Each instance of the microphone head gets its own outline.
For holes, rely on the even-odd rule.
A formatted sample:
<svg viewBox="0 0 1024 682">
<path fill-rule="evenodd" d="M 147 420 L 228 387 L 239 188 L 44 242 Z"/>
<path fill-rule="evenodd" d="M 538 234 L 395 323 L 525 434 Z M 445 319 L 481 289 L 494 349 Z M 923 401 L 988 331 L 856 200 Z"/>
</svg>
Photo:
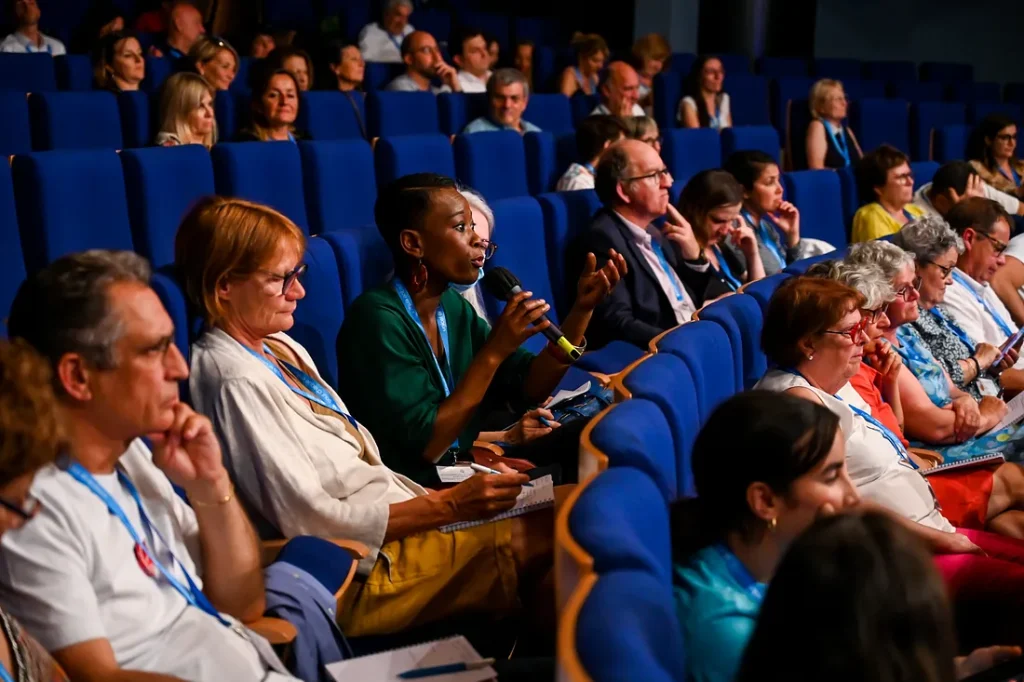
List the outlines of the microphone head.
<svg viewBox="0 0 1024 682">
<path fill-rule="evenodd" d="M 515 287 L 521 287 L 521 283 L 515 275 L 505 268 L 501 267 L 495 267 L 486 273 L 483 281 L 483 285 L 490 294 L 496 298 L 502 300 L 507 300 Z"/>
</svg>

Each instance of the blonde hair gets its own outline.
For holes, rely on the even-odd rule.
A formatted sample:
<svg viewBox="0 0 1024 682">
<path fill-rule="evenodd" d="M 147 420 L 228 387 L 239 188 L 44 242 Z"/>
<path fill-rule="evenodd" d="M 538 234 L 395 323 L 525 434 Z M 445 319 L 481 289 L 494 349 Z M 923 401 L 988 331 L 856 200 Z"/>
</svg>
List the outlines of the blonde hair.
<svg viewBox="0 0 1024 682">
<path fill-rule="evenodd" d="M 202 312 L 208 325 L 220 324 L 226 317 L 226 311 L 217 293 L 220 286 L 230 279 L 236 280 L 245 279 L 266 266 L 282 246 L 292 246 L 301 256 L 306 250 L 306 236 L 295 223 L 279 212 L 265 205 L 240 199 L 211 196 L 200 200 L 183 219 L 175 238 L 175 266 L 189 300 Z"/>
<path fill-rule="evenodd" d="M 5 485 L 22 476 L 31 473 L 54 461 L 67 445 L 67 439 L 58 415 L 56 398 L 53 386 L 53 373 L 48 362 L 22 339 L 11 341 L 0 340 L 0 485 Z"/>
<path fill-rule="evenodd" d="M 235 64 L 236 70 L 240 65 L 240 60 L 238 52 L 226 41 L 220 38 L 207 35 L 203 35 L 198 39 L 189 52 L 188 57 L 197 65 L 201 63 L 205 64 L 214 59 L 221 50 L 229 50 L 235 59 Z"/>
<path fill-rule="evenodd" d="M 161 124 L 160 132 L 171 133 L 182 141 L 192 136 L 188 123 L 188 116 L 199 106 L 204 92 L 209 94 L 212 100 L 216 95 L 215 90 L 203 77 L 193 73 L 183 72 L 170 76 L 164 84 L 160 99 Z M 212 130 L 202 139 L 202 144 L 208 149 L 217 142 L 217 127 L 215 119 Z"/>
<path fill-rule="evenodd" d="M 646 116 L 630 116 L 622 120 L 626 127 L 628 135 L 631 139 L 641 139 L 648 134 L 658 130 L 657 122 L 653 118 Z"/>
<path fill-rule="evenodd" d="M 829 89 L 836 88 L 843 90 L 843 85 L 841 81 L 832 79 L 820 79 L 812 86 L 809 97 L 809 106 L 810 112 L 813 118 L 818 119 L 822 118 L 820 112 L 827 100 Z"/>
<path fill-rule="evenodd" d="M 666 39 L 660 34 L 656 33 L 650 33 L 639 38 L 635 43 L 632 49 L 633 55 L 639 62 L 641 68 L 643 65 L 643 60 L 648 59 L 656 60 L 664 62 L 669 59 L 671 52 L 670 46 Z"/>
</svg>

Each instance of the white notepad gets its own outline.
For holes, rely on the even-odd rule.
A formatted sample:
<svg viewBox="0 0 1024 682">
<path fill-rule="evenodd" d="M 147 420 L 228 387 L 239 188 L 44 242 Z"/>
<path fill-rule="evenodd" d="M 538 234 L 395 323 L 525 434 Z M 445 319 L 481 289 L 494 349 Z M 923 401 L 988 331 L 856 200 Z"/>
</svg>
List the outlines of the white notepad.
<svg viewBox="0 0 1024 682">
<path fill-rule="evenodd" d="M 482 520 L 453 523 L 439 528 L 440 532 L 447 532 L 464 529 L 508 518 L 516 517 L 532 511 L 553 506 L 554 502 L 554 488 L 551 475 L 547 475 L 531 481 L 532 485 L 523 487 L 513 508 L 507 511 L 490 518 Z"/>
<path fill-rule="evenodd" d="M 925 476 L 929 476 L 936 473 L 977 466 L 996 463 L 1005 462 L 1005 456 L 996 452 L 995 454 L 982 455 L 963 460 L 950 462 L 935 466 L 929 469 L 922 469 L 920 473 Z"/>
<path fill-rule="evenodd" d="M 342 661 L 327 665 L 326 670 L 338 682 L 401 682 L 398 674 L 414 669 L 454 663 L 479 661 L 482 657 L 462 635 Z M 480 669 L 440 675 L 424 678 L 430 682 L 481 682 L 496 678 L 496 671 L 489 666 Z"/>
</svg>

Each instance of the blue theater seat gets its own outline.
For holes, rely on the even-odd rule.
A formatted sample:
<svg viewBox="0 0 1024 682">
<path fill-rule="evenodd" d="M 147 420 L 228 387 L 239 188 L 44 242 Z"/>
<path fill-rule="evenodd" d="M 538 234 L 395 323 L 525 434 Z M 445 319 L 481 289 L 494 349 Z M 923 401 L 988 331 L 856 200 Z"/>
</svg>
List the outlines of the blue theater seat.
<svg viewBox="0 0 1024 682">
<path fill-rule="evenodd" d="M 647 400 L 635 398 L 617 404 L 594 423 L 589 439 L 599 451 L 607 455 L 609 468 L 627 467 L 641 471 L 653 481 L 660 493 L 659 502 L 663 504 L 678 497 L 675 448 L 667 419 L 658 405 Z"/>
<path fill-rule="evenodd" d="M 942 125 L 934 129 L 933 158 L 941 163 L 965 158 L 966 143 L 970 132 L 970 126 L 962 124 Z"/>
<path fill-rule="evenodd" d="M 451 13 L 444 11 L 427 10 L 417 10 L 414 20 L 416 29 L 428 32 L 433 36 L 438 43 L 449 41 L 452 26 Z"/>
<path fill-rule="evenodd" d="M 720 136 L 717 131 L 707 128 L 689 129 L 681 128 L 677 129 L 662 130 L 663 139 L 662 156 L 673 175 L 674 183 L 683 187 L 694 175 L 701 171 L 721 167 L 723 159 Z"/>
<path fill-rule="evenodd" d="M 696 54 L 688 52 L 673 52 L 668 63 L 667 68 L 681 77 L 689 73 L 697 58 Z"/>
<path fill-rule="evenodd" d="M 351 101 L 344 93 L 336 91 L 311 91 L 302 93 L 296 125 L 301 130 L 307 131 L 314 140 L 335 140 L 352 138 L 364 139 L 364 133 L 360 123 L 360 119 L 365 122 L 366 118 L 364 99 L 360 93 L 353 93 Z"/>
<path fill-rule="evenodd" d="M 10 165 L 0 164 L 0 338 L 6 338 L 6 322 L 11 304 L 19 286 L 26 276 L 26 271 L 20 238 Z"/>
<path fill-rule="evenodd" d="M 560 176 L 565 169 L 559 164 L 557 158 L 556 139 L 552 133 L 546 131 L 526 133 L 523 137 L 524 150 L 526 158 L 527 183 L 530 194 L 535 196 L 554 189 Z"/>
<path fill-rule="evenodd" d="M 175 274 L 173 264 L 153 271 L 150 284 L 174 324 L 174 342 L 188 364 L 190 357 L 190 346 L 197 336 L 202 323 L 192 307 L 188 302 L 182 286 Z M 179 383 L 180 396 L 183 401 L 190 404 L 187 380 Z"/>
<path fill-rule="evenodd" d="M 683 78 L 685 74 L 673 71 L 663 71 L 655 76 L 653 82 L 654 97 L 653 102 L 653 116 L 658 124 L 663 136 L 667 134 L 670 130 L 678 126 L 678 107 L 682 98 Z"/>
<path fill-rule="evenodd" d="M 963 81 L 974 81 L 974 68 L 971 64 L 961 63 L 937 62 L 923 62 L 920 66 L 921 81 L 936 81 L 949 83 Z"/>
<path fill-rule="evenodd" d="M 393 180 L 411 173 L 432 172 L 455 178 L 455 165 L 452 147 L 447 137 L 438 133 L 424 135 L 387 137 L 379 139 L 375 148 L 375 160 L 377 184 L 382 187 Z"/>
<path fill-rule="evenodd" d="M 29 110 L 32 132 L 33 149 L 40 151 L 59 149 L 86 149 L 97 148 L 120 149 L 123 145 L 117 101 L 113 93 L 102 91 L 84 92 L 53 92 L 33 93 L 29 98 Z"/>
<path fill-rule="evenodd" d="M 722 159 L 727 159 L 732 153 L 742 150 L 759 150 L 769 155 L 779 163 L 781 147 L 778 134 L 774 127 L 767 125 L 757 125 L 755 126 L 739 126 L 724 129 L 720 134 L 722 147 L 721 151 Z"/>
<path fill-rule="evenodd" d="M 839 177 L 835 172 L 828 170 L 808 170 L 783 174 L 783 181 L 788 199 L 797 206 L 801 214 L 801 236 L 823 240 L 839 248 L 847 243 L 842 210 L 842 189 Z"/>
<path fill-rule="evenodd" d="M 1016 121 L 1022 121 L 1022 108 L 1020 104 L 1009 102 L 987 101 L 979 101 L 968 105 L 968 122 L 975 125 L 988 115 L 994 113 L 1002 114 Z"/>
<path fill-rule="evenodd" d="M 917 81 L 917 68 L 914 62 L 910 61 L 868 61 L 863 64 L 863 76 L 867 79 L 890 81 Z"/>
<path fill-rule="evenodd" d="M 812 61 L 812 74 L 816 79 L 825 78 L 835 79 L 843 81 L 845 86 L 846 81 L 854 81 L 862 78 L 862 65 L 860 61 L 852 59 L 836 58 L 819 58 Z"/>
<path fill-rule="evenodd" d="M 296 145 L 290 142 L 249 142 L 217 144 L 211 149 L 216 190 L 218 194 L 246 199 L 268 205 L 282 213 L 308 233 L 309 225 L 305 208 L 301 159 Z"/>
<path fill-rule="evenodd" d="M 381 90 L 396 77 L 405 72 L 405 65 L 401 63 L 367 62 L 365 66 L 364 79 L 364 88 L 366 92 Z M 355 30 L 358 31 L 361 26 Z"/>
<path fill-rule="evenodd" d="M 757 60 L 757 72 L 764 77 L 772 79 L 793 77 L 804 78 L 808 77 L 809 65 L 806 59 L 794 57 L 762 57 Z"/>
<path fill-rule="evenodd" d="M 147 55 L 145 58 L 145 77 L 141 84 L 141 89 L 150 93 L 157 93 L 164 82 L 172 73 L 172 61 L 166 58 L 159 58 Z"/>
<path fill-rule="evenodd" d="M 849 236 L 852 226 L 853 217 L 860 206 L 859 198 L 855 175 L 853 166 L 848 166 L 836 170 L 836 174 L 839 180 L 842 199 L 843 223 L 846 229 L 847 236 Z"/>
<path fill-rule="evenodd" d="M 376 228 L 372 229 L 361 228 L 326 232 L 320 236 L 330 244 L 337 260 L 342 289 L 344 304 L 347 308 L 364 291 L 384 284 L 393 272 L 394 266 L 391 254 L 386 244 Z"/>
<path fill-rule="evenodd" d="M 543 131 L 552 133 L 556 135 L 574 132 L 573 119 L 569 99 L 561 94 L 531 93 L 527 106 L 523 114 L 523 119 L 537 126 Z"/>
<path fill-rule="evenodd" d="M 150 110 L 150 99 L 148 94 L 140 90 L 123 92 L 117 95 L 117 101 L 120 118 L 122 138 L 125 148 L 133 148 L 149 146 L 153 141 L 155 136 L 152 132 L 152 117 L 156 112 Z"/>
<path fill-rule="evenodd" d="M 7 156 L 14 154 L 27 153 L 31 151 L 31 136 L 29 118 L 29 109 L 27 99 L 24 93 L 17 91 L 0 91 L 0 120 L 4 121 L 0 129 L 0 155 Z"/>
<path fill-rule="evenodd" d="M 214 194 L 214 177 L 209 153 L 201 145 L 183 145 L 169 148 L 154 147 L 126 150 L 120 154 L 124 175 L 129 215 L 136 250 L 158 268 L 174 263 L 174 239 L 181 220 L 191 207 L 202 197 Z"/>
<path fill-rule="evenodd" d="M 788 273 L 782 272 L 752 283 L 744 288 L 743 293 L 751 296 L 757 301 L 762 310 L 762 313 L 766 311 L 769 302 L 776 289 L 790 276 Z"/>
<path fill-rule="evenodd" d="M 438 133 L 440 130 L 437 108 L 436 95 L 429 92 L 407 92 L 369 91 L 366 103 L 368 132 L 371 137 Z"/>
<path fill-rule="evenodd" d="M 715 322 L 724 328 L 730 339 L 736 371 L 742 382 L 744 389 L 750 389 L 765 373 L 767 366 L 767 359 L 760 347 L 761 334 L 763 322 L 763 314 L 757 301 L 752 296 L 738 295 L 731 295 L 716 301 L 703 309 L 700 314 L 700 319 Z"/>
<path fill-rule="evenodd" d="M 903 99 L 909 102 L 940 102 L 944 100 L 946 87 L 944 83 L 932 82 L 919 82 L 915 80 L 890 83 L 887 89 L 887 95 L 892 98 Z"/>
<path fill-rule="evenodd" d="M 797 261 L 786 268 L 783 272 L 790 275 L 802 275 L 813 265 L 820 262 L 837 259 L 840 259 L 844 257 L 845 250 L 838 250 L 840 251 L 830 253 L 822 254 Z"/>
<path fill-rule="evenodd" d="M 460 134 L 469 122 L 488 113 L 488 102 L 486 93 L 474 93 L 470 94 L 458 93 L 441 93 L 436 96 L 440 131 L 448 135 Z"/>
<path fill-rule="evenodd" d="M 910 164 L 912 173 L 914 174 L 914 187 L 915 191 L 921 186 L 930 182 L 940 166 L 938 162 L 934 161 L 915 161 Z"/>
<path fill-rule="evenodd" d="M 67 54 L 54 57 L 54 64 L 58 86 L 62 90 L 91 90 L 93 86 L 93 73 L 91 61 L 89 55 L 72 54 Z"/>
<path fill-rule="evenodd" d="M 736 374 L 730 340 L 724 329 L 715 322 L 699 320 L 681 325 L 664 335 L 658 344 L 658 352 L 670 353 L 682 359 L 692 375 L 697 392 L 701 423 L 705 421 L 719 404 L 742 388 L 742 382 Z"/>
<path fill-rule="evenodd" d="M 302 281 L 306 293 L 304 298 L 298 302 L 294 316 L 296 322 L 288 334 L 302 345 L 310 354 L 319 373 L 335 389 L 338 385 L 338 371 L 336 342 L 343 320 L 343 297 L 337 261 L 331 245 L 319 236 L 308 239 L 306 252 L 303 258 L 308 267 Z"/>
<path fill-rule="evenodd" d="M 536 45 L 546 45 L 560 43 L 560 27 L 557 19 L 542 17 L 523 17 L 513 16 L 512 21 L 512 36 L 515 41 L 530 40 Z"/>
<path fill-rule="evenodd" d="M 879 80 L 852 80 L 848 81 L 844 81 L 844 89 L 850 102 L 855 102 L 864 99 L 883 99 L 887 97 L 887 82 Z"/>
<path fill-rule="evenodd" d="M 895 99 L 879 99 L 867 98 L 853 103 L 850 119 L 851 124 L 865 153 L 869 152 L 884 143 L 890 144 L 906 153 L 910 154 L 909 133 L 909 115 L 906 101 Z"/>
<path fill-rule="evenodd" d="M 305 191 L 307 213 L 309 217 L 311 232 L 317 234 L 332 230 L 367 227 L 373 229 L 374 216 L 373 211 L 377 195 L 373 157 L 373 152 L 369 143 L 361 139 L 322 141 L 304 141 L 299 143 Z"/>
<path fill-rule="evenodd" d="M 453 145 L 457 178 L 480 192 L 491 202 L 510 197 L 524 196 L 529 194 L 526 177 L 526 157 L 522 138 L 517 132 L 501 131 L 458 135 Z"/>
<path fill-rule="evenodd" d="M 558 68 L 557 59 L 554 48 L 541 44 L 535 44 L 533 58 L 533 90 L 545 92 L 557 91 Z"/>
<path fill-rule="evenodd" d="M 582 231 L 588 228 L 592 217 L 602 206 L 594 190 L 578 190 L 580 191 L 558 192 L 541 194 L 536 197 L 544 217 L 548 270 L 556 292 L 555 307 L 560 316 L 566 315 L 573 302 L 571 292 L 566 291 L 565 258 L 567 248 L 574 238 Z"/>
<path fill-rule="evenodd" d="M 791 110 L 797 101 L 806 102 L 809 97 L 810 90 L 815 80 L 805 76 L 803 77 L 781 77 L 772 81 L 770 88 L 770 95 L 772 122 L 784 137 L 790 128 L 787 127 L 788 123 L 787 115 L 792 115 Z M 794 128 L 791 133 L 798 136 L 800 131 Z"/>
<path fill-rule="evenodd" d="M 23 93 L 33 92 L 56 91 L 57 87 L 54 60 L 50 55 L 43 53 L 28 54 L 12 53 L 1 53 L 0 58 L 0 90 L 11 90 Z"/>
<path fill-rule="evenodd" d="M 601 103 L 598 95 L 586 95 L 578 92 L 570 98 L 570 103 L 574 124 L 578 125 L 583 119 L 590 115 L 593 110 Z"/>
<path fill-rule="evenodd" d="M 965 81 L 949 83 L 947 90 L 948 98 L 952 101 L 958 101 L 971 104 L 976 102 L 999 103 L 1001 99 L 1000 86 L 997 82 L 982 82 L 976 83 Z"/>
<path fill-rule="evenodd" d="M 240 120 L 247 120 L 248 112 L 248 103 L 240 112 L 238 104 L 239 93 L 228 91 L 219 93 L 214 99 L 214 111 L 218 132 L 218 139 L 224 141 L 231 141 L 240 127 Z M 247 95 L 243 97 L 246 103 L 250 101 Z"/>
<path fill-rule="evenodd" d="M 232 82 L 229 89 L 234 92 L 239 92 L 250 93 L 250 78 L 251 68 L 254 62 L 259 61 L 247 56 L 241 56 L 236 71 L 235 79 Z"/>
<path fill-rule="evenodd" d="M 769 112 L 769 91 L 767 78 L 760 76 L 735 74 L 727 76 L 725 87 L 730 97 L 733 126 L 760 126 L 770 124 L 771 120 Z"/>
<path fill-rule="evenodd" d="M 721 61 L 727 78 L 732 75 L 749 75 L 751 72 L 751 67 L 750 58 L 744 54 L 718 53 L 714 55 Z"/>
<path fill-rule="evenodd" d="M 117 152 L 110 150 L 67 150 L 19 155 L 14 157 L 12 168 L 19 227 L 27 271 L 33 272 L 66 254 L 94 248 L 133 250 L 133 245 L 129 223 L 123 173 Z"/>
<path fill-rule="evenodd" d="M 462 24 L 475 27 L 484 32 L 494 36 L 498 40 L 502 55 L 507 55 L 510 48 L 510 41 L 511 29 L 509 17 L 503 14 L 499 14 L 463 9 L 459 13 L 459 19 Z M 453 51 L 458 49 L 452 46 Z"/>
</svg>

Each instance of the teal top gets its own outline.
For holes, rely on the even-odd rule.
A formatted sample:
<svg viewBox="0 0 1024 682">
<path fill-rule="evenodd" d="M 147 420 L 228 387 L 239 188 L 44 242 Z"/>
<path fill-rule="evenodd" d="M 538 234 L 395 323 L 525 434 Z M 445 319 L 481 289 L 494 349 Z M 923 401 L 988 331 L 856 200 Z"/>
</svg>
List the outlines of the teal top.
<svg viewBox="0 0 1024 682">
<path fill-rule="evenodd" d="M 685 564 L 674 566 L 674 589 L 677 612 L 686 648 L 687 662 L 687 680 L 694 682 L 731 682 L 737 673 L 746 645 L 753 634 L 766 585 L 754 582 L 740 563 L 740 571 L 730 569 L 727 557 L 736 558 L 724 547 L 717 545 L 702 549 L 690 557 Z"/>
<path fill-rule="evenodd" d="M 378 445 L 382 460 L 391 469 L 426 485 L 437 485 L 435 465 L 425 460 L 423 454 L 431 437 L 438 408 L 447 396 L 430 347 L 418 324 L 410 317 L 392 286 L 386 285 L 362 293 L 347 311 L 337 344 L 339 364 L 339 392 L 352 415 L 370 431 Z M 490 334 L 491 328 L 456 290 L 450 289 L 441 296 L 441 304 L 447 320 L 450 350 L 451 388 L 457 386 Z M 481 404 L 458 436 L 460 449 L 468 451 L 481 430 L 482 419 L 507 405 L 519 412 L 528 406 L 522 390 L 533 355 L 520 347 L 501 364 Z M 451 464 L 455 459 L 450 452 L 438 464 Z M 442 358 L 439 366 L 447 367 Z"/>
</svg>

